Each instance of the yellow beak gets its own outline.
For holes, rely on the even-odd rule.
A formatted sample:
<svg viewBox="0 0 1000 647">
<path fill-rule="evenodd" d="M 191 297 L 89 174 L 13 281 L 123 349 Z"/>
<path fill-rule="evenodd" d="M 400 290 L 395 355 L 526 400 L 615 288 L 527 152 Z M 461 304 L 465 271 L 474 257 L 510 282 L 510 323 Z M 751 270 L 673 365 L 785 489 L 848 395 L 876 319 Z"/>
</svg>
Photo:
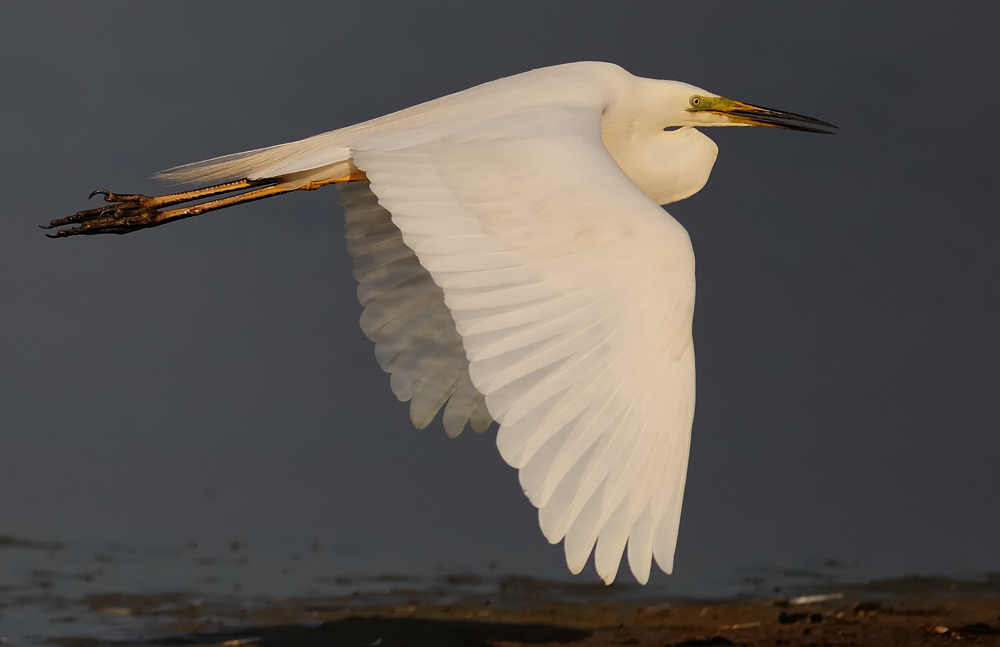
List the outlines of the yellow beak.
<svg viewBox="0 0 1000 647">
<path fill-rule="evenodd" d="M 722 97 L 695 96 L 691 98 L 688 111 L 694 113 L 708 113 L 725 117 L 729 123 L 744 125 L 763 126 L 823 134 L 835 134 L 830 129 L 838 128 L 830 123 L 802 115 L 765 108 Z M 822 129 L 804 125 L 810 124 L 827 128 Z"/>
</svg>

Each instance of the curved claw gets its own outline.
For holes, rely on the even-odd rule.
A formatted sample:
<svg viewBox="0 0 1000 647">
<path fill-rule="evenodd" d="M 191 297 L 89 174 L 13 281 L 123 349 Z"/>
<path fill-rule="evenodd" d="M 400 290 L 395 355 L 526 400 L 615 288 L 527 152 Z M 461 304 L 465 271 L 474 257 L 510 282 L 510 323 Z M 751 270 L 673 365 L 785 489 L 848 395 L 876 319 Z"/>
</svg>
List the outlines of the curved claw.
<svg viewBox="0 0 1000 647">
<path fill-rule="evenodd" d="M 95 190 L 89 194 L 88 199 L 92 199 L 96 195 L 103 195 L 106 199 L 112 195 L 111 192 L 104 190 Z"/>
<path fill-rule="evenodd" d="M 55 229 L 69 226 L 46 236 L 53 238 L 61 238 L 79 235 L 104 234 L 108 233 L 121 234 L 156 225 L 161 212 L 157 208 L 156 199 L 137 194 L 116 194 L 103 190 L 96 190 L 90 196 L 103 195 L 107 204 L 91 209 L 78 212 L 70 216 L 52 221 L 46 225 L 41 225 L 41 229 Z"/>
</svg>

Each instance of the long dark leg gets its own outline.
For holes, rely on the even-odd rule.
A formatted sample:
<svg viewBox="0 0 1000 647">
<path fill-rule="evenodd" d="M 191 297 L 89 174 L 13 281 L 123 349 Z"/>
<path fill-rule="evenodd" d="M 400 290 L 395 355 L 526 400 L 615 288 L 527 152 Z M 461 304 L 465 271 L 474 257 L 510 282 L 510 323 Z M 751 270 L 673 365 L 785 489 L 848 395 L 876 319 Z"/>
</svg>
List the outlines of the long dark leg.
<svg viewBox="0 0 1000 647">
<path fill-rule="evenodd" d="M 325 185 L 366 179 L 364 172 L 356 172 L 346 176 L 312 182 L 305 185 L 283 186 L 278 179 L 241 180 L 184 192 L 150 197 L 139 194 L 116 194 L 105 191 L 94 191 L 91 196 L 102 194 L 108 206 L 82 211 L 65 218 L 53 220 L 42 229 L 54 229 L 68 227 L 47 235 L 53 239 L 79 235 L 110 234 L 124 234 L 203 214 L 207 212 L 298 190 L 313 190 Z M 166 207 L 236 191 L 244 191 L 235 195 L 173 209 L 160 210 Z"/>
</svg>

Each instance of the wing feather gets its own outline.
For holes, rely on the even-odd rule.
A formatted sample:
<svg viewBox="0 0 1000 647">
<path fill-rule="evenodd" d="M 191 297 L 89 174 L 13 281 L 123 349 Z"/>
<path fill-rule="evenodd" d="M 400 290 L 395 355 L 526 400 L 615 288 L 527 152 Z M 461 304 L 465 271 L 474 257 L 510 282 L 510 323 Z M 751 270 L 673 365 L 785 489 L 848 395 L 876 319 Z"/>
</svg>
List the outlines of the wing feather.
<svg viewBox="0 0 1000 647">
<path fill-rule="evenodd" d="M 362 329 L 375 344 L 375 353 L 381 367 L 391 374 L 390 385 L 400 401 L 409 401 L 411 419 L 417 428 L 426 428 L 441 409 L 445 408 L 444 425 L 449 436 L 455 437 L 470 423 L 477 432 L 483 432 L 492 421 L 482 396 L 471 383 L 464 349 L 453 319 L 444 301 L 444 294 L 410 248 L 403 241 L 401 233 L 364 181 L 343 186 L 339 194 L 346 216 L 345 233 L 354 265 L 354 276 L 359 281 L 358 296 L 365 309 L 361 318 Z"/>
<path fill-rule="evenodd" d="M 497 441 L 503 457 L 518 469 L 522 487 L 539 510 L 540 525 L 550 542 L 564 540 L 568 566 L 578 573 L 594 550 L 598 573 L 610 583 L 627 544 L 633 574 L 645 582 L 653 554 L 666 571 L 672 567 L 694 400 L 694 378 L 690 331 L 694 294 L 693 254 L 685 231 L 634 185 L 614 163 L 600 141 L 600 111 L 575 107 L 506 115 L 488 126 L 473 120 L 466 135 L 458 126 L 437 139 L 411 133 L 396 140 L 386 134 L 351 145 L 354 163 L 368 174 L 373 192 L 440 291 L 464 348 L 470 382 L 500 426 Z M 449 393 L 446 421 L 466 415 L 476 398 L 464 383 Z"/>
</svg>

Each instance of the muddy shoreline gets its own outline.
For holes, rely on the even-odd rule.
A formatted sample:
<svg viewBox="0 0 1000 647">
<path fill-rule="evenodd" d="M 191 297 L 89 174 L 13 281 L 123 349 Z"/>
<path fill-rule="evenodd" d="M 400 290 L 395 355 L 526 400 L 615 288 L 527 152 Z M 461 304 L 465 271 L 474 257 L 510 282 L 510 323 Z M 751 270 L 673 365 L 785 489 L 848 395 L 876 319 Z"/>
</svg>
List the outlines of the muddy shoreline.
<svg viewBox="0 0 1000 647">
<path fill-rule="evenodd" d="M 853 582 L 836 579 L 848 570 L 836 563 L 821 571 L 756 568 L 732 574 L 744 591 L 698 598 L 676 596 L 661 588 L 620 581 L 609 587 L 598 581 L 560 581 L 513 575 L 463 573 L 424 575 L 348 575 L 321 551 L 270 554 L 232 542 L 222 549 L 191 546 L 165 551 L 122 546 L 73 546 L 0 537 L 0 646 L 56 645 L 64 647 L 133 647 L 157 645 L 294 647 L 463 646 L 514 647 L 520 645 L 647 645 L 654 647 L 713 645 L 942 645 L 964 640 L 979 645 L 1000 645 L 1000 573 L 988 572 L 957 577 L 908 576 Z"/>
<path fill-rule="evenodd" d="M 489 596 L 453 604 L 372 604 L 350 599 L 288 599 L 253 605 L 189 601 L 180 596 L 149 596 L 125 594 L 91 595 L 84 601 L 94 613 L 147 618 L 156 637 L 134 641 L 108 641 L 84 636 L 51 639 L 46 642 L 65 647 L 128 647 L 134 645 L 193 645 L 301 647 L 327 646 L 510 647 L 521 645 L 567 645 L 585 647 L 609 645 L 693 646 L 702 645 L 861 645 L 942 645 L 964 640 L 979 645 L 1000 645 L 1000 598 L 958 598 L 924 597 L 860 601 L 840 599 L 811 604 L 793 604 L 780 600 L 713 601 L 673 600 L 652 604 L 609 601 L 567 603 L 526 599 L 500 606 Z"/>
</svg>

